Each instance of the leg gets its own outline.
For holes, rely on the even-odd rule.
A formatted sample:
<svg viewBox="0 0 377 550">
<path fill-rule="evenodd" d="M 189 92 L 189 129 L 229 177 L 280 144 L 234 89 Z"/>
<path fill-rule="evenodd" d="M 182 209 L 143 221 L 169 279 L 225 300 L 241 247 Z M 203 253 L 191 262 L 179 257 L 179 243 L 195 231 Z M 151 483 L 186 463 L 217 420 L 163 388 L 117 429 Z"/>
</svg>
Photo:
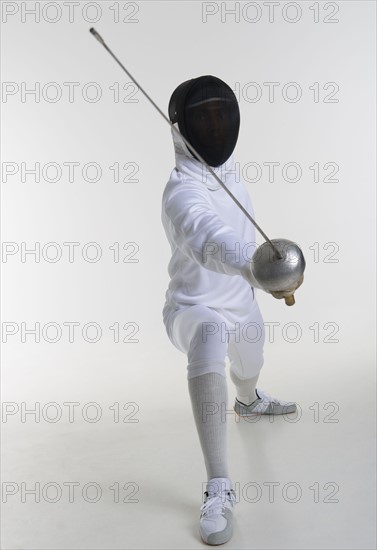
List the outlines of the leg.
<svg viewBox="0 0 377 550">
<path fill-rule="evenodd" d="M 233 531 L 232 519 L 235 496 L 228 474 L 226 439 L 226 425 L 227 389 L 225 369 L 225 360 L 228 344 L 223 329 L 225 324 L 224 318 L 211 308 L 195 304 L 176 315 L 172 324 L 171 339 L 178 349 L 187 353 L 188 360 L 187 373 L 189 392 L 196 425 L 204 458 L 208 478 L 204 495 L 204 502 L 200 509 L 200 533 L 204 542 L 213 545 L 223 544 L 231 538 Z"/>
<path fill-rule="evenodd" d="M 255 390 L 256 390 L 256 385 L 259 377 L 259 373 L 254 377 L 247 379 L 242 379 L 238 377 L 235 373 L 233 369 L 230 369 L 230 377 L 235 386 L 237 398 L 242 404 L 249 405 L 259 398 Z"/>
<path fill-rule="evenodd" d="M 228 352 L 230 360 L 230 376 L 236 387 L 237 397 L 234 409 L 239 416 L 251 416 L 255 414 L 285 414 L 297 411 L 295 402 L 284 401 L 270 395 L 259 388 L 255 388 L 263 362 L 263 349 L 265 338 L 265 334 L 263 322 L 258 305 L 254 302 L 252 308 L 241 320 L 238 329 L 231 331 Z"/>
<path fill-rule="evenodd" d="M 228 354 L 230 362 L 230 377 L 236 387 L 237 399 L 244 404 L 248 405 L 255 401 L 258 397 L 255 391 L 260 372 L 264 362 L 263 355 L 263 350 L 265 339 L 265 333 L 263 321 L 257 302 L 254 300 L 251 310 L 244 317 L 240 317 L 240 323 L 229 332 L 229 341 Z"/>
<path fill-rule="evenodd" d="M 228 471 L 226 440 L 226 424 L 224 416 L 224 409 L 227 405 L 227 391 L 226 378 L 219 374 L 214 372 L 210 372 L 189 379 L 188 383 L 191 402 L 196 425 L 204 458 L 207 474 L 208 481 L 214 478 L 229 478 Z"/>
<path fill-rule="evenodd" d="M 188 360 L 187 373 L 189 392 L 195 421 L 204 458 L 208 478 L 228 478 L 228 468 L 226 450 L 226 416 L 224 412 L 227 407 L 227 389 L 225 367 L 225 359 L 227 351 L 227 342 L 223 334 L 224 319 L 215 311 L 205 306 L 196 305 L 185 309 L 175 317 L 172 329 L 172 339 L 178 349 L 187 353 Z"/>
</svg>

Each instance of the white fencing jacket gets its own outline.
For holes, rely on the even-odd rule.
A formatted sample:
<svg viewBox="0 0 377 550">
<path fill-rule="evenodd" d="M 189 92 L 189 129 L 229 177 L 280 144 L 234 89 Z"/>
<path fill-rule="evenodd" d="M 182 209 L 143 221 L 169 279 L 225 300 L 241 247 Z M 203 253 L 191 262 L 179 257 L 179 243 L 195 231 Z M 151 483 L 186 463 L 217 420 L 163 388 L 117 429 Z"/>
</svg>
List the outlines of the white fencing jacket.
<svg viewBox="0 0 377 550">
<path fill-rule="evenodd" d="M 200 161 L 194 158 L 181 138 L 171 129 L 175 149 L 176 167 L 172 172 L 163 192 L 161 218 L 171 249 L 172 256 L 168 266 L 168 272 L 171 280 L 165 295 L 163 317 L 165 325 L 169 315 L 178 309 L 189 305 L 200 304 L 216 309 L 232 310 L 233 314 L 250 310 L 254 297 L 253 287 L 261 288 L 250 271 L 250 260 L 257 246 L 255 242 L 255 228 L 231 198 Z M 250 198 L 240 173 L 236 172 L 234 153 L 224 164 L 213 170 L 254 219 L 254 213 Z"/>
</svg>

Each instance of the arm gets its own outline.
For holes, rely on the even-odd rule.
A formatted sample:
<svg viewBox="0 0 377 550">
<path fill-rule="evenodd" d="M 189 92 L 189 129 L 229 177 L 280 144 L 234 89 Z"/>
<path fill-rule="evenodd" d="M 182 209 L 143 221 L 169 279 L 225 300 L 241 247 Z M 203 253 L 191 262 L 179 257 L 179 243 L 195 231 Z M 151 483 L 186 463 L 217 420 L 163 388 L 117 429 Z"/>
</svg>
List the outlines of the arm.
<svg viewBox="0 0 377 550">
<path fill-rule="evenodd" d="M 252 274 L 247 253 L 249 243 L 242 238 L 228 225 L 223 221 L 211 207 L 203 191 L 182 187 L 166 202 L 166 213 L 174 228 L 177 244 L 184 254 L 198 263 L 205 268 L 220 273 L 230 275 L 240 275 L 253 287 L 262 288 Z"/>
</svg>

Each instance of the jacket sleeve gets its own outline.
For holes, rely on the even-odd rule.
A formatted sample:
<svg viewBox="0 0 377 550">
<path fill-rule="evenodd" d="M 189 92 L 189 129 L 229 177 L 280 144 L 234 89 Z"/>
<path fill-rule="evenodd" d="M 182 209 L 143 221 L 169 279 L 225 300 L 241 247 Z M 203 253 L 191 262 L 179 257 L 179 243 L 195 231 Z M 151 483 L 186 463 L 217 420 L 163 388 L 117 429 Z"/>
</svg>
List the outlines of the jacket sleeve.
<svg viewBox="0 0 377 550">
<path fill-rule="evenodd" d="M 190 189 L 181 189 L 170 196 L 165 205 L 165 212 L 173 227 L 176 244 L 183 253 L 206 269 L 228 275 L 240 275 L 253 287 L 262 288 L 255 279 L 251 271 L 250 252 L 250 244 L 241 237 L 228 225 L 224 222 L 212 208 L 202 191 Z"/>
</svg>

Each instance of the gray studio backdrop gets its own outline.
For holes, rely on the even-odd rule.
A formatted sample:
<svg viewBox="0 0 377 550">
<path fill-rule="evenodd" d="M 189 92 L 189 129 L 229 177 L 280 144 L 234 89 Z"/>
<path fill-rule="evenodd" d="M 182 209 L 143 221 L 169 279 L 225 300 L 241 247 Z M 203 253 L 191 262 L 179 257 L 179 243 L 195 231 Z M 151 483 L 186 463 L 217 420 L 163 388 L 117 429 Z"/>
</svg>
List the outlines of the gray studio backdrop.
<svg viewBox="0 0 377 550">
<path fill-rule="evenodd" d="M 210 73 L 226 81 L 238 96 L 241 114 L 241 128 L 235 156 L 252 199 L 257 220 L 270 238 L 284 237 L 299 243 L 307 260 L 304 284 L 296 294 L 296 305 L 290 308 L 260 291 L 257 296 L 269 330 L 264 378 L 266 390 L 298 398 L 303 388 L 325 391 L 327 401 L 337 401 L 336 389 L 340 379 L 352 396 L 354 387 L 369 405 L 374 401 L 374 275 L 375 105 L 375 3 L 366 1 L 246 3 L 222 2 L 2 2 L 2 255 L 3 401 L 7 401 L 7 422 L 3 422 L 4 474 L 5 481 L 63 479 L 69 453 L 51 460 L 56 434 L 80 434 L 80 445 L 94 437 L 114 457 L 114 446 L 132 440 L 132 453 L 128 447 L 126 480 L 136 480 L 138 425 L 129 423 L 126 431 L 108 432 L 97 423 L 70 423 L 66 401 L 80 404 L 74 410 L 81 414 L 86 403 L 98 403 L 84 412 L 93 417 L 102 410 L 102 427 L 115 414 L 111 404 L 128 405 L 127 414 L 141 421 L 169 402 L 178 420 L 181 408 L 187 412 L 186 359 L 168 340 L 161 318 L 170 252 L 160 219 L 161 195 L 175 163 L 170 127 L 89 31 L 93 25 L 114 52 L 166 114 L 171 92 L 184 80 Z M 17 523 L 20 514 L 15 499 L 4 511 L 6 548 L 18 548 Z M 76 547 L 68 536 L 60 541 L 34 536 L 22 547 Z M 40 423 L 29 421 L 25 409 L 37 406 L 44 410 Z M 200 464 L 199 448 L 193 432 L 193 456 Z M 42 458 L 34 458 L 35 442 L 44 449 Z M 358 422 L 350 426 L 349 438 L 357 438 Z M 95 538 L 80 542 L 96 547 Z"/>
</svg>

